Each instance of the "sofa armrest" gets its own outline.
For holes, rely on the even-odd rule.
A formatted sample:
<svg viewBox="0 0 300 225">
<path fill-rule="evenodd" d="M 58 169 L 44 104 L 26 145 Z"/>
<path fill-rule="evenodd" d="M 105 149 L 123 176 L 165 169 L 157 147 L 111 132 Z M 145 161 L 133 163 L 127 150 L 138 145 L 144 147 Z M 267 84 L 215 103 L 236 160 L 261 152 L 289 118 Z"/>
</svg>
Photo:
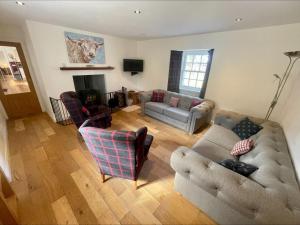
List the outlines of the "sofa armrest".
<svg viewBox="0 0 300 225">
<path fill-rule="evenodd" d="M 212 115 L 212 111 L 215 105 L 213 101 L 208 100 L 204 100 L 202 103 L 194 107 L 190 110 L 190 122 L 189 133 L 191 133 L 191 134 L 198 130 L 200 127 L 206 123 L 210 123 L 210 122 Z"/>
<path fill-rule="evenodd" d="M 151 99 L 153 91 L 148 91 L 140 93 L 140 99 L 142 112 L 144 112 L 144 108 L 145 104 L 146 103 L 150 101 L 151 101 Z"/>
<path fill-rule="evenodd" d="M 252 180 L 230 170 L 202 156 L 191 149 L 184 147 L 180 147 L 171 154 L 171 167 L 179 174 L 202 189 L 208 192 L 220 200 L 224 202 L 229 206 L 247 217 L 255 219 L 264 223 L 275 223 L 279 221 L 288 224 L 296 222 L 296 218 L 294 215 L 295 221 L 291 219 L 294 212 L 288 209 L 286 203 L 277 198 L 273 197 L 271 188 L 265 188 Z"/>
</svg>

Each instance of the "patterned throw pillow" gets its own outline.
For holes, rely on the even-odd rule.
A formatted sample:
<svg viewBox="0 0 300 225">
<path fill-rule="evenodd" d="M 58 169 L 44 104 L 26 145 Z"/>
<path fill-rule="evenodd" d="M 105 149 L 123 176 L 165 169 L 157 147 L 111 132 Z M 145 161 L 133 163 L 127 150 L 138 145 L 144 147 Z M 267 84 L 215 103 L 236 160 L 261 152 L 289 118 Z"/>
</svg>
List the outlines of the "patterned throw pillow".
<svg viewBox="0 0 300 225">
<path fill-rule="evenodd" d="M 233 148 L 231 152 L 230 153 L 231 155 L 236 156 L 242 155 L 247 153 L 252 150 L 252 149 L 254 145 L 254 141 L 250 139 L 245 139 L 247 140 L 243 140 L 236 143 Z"/>
<path fill-rule="evenodd" d="M 233 128 L 232 127 L 232 131 L 238 135 L 242 140 L 248 139 L 251 136 L 259 132 L 263 127 L 256 124 L 250 120 L 248 119 L 250 118 L 245 118 Z"/>
<path fill-rule="evenodd" d="M 164 93 L 163 92 L 153 91 L 151 101 L 154 102 L 163 102 L 164 98 Z"/>
<path fill-rule="evenodd" d="M 242 175 L 247 177 L 251 174 L 258 169 L 257 167 L 250 164 L 242 163 L 244 162 L 235 161 L 231 159 L 226 159 L 219 162 L 218 163 L 226 168 L 231 170 Z"/>
<path fill-rule="evenodd" d="M 171 107 L 177 107 L 179 102 L 179 98 L 173 97 L 171 97 L 169 104 Z"/>
<path fill-rule="evenodd" d="M 190 109 L 202 103 L 204 101 L 199 99 L 200 100 L 197 99 L 193 99 L 190 106 Z"/>
</svg>

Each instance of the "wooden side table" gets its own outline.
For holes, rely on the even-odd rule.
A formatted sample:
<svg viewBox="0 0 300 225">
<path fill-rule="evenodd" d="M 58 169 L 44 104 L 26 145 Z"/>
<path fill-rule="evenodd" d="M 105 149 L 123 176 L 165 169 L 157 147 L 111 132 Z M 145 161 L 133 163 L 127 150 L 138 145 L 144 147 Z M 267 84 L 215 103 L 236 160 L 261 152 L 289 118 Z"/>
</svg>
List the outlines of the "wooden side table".
<svg viewBox="0 0 300 225">
<path fill-rule="evenodd" d="M 131 99 L 132 99 L 133 103 L 132 101 L 132 105 L 140 104 L 140 101 L 139 96 L 141 92 L 132 91 L 128 91 L 128 98 Z"/>
</svg>

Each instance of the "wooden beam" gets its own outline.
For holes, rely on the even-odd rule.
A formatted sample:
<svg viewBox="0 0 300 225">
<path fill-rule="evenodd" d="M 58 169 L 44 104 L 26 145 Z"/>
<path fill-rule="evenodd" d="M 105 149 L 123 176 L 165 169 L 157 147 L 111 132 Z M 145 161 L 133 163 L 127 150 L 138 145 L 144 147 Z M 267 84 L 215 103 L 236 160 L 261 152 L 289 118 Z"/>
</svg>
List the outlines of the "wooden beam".
<svg viewBox="0 0 300 225">
<path fill-rule="evenodd" d="M 60 67 L 60 70 L 64 70 L 62 71 L 67 70 L 112 70 L 115 68 L 111 66 L 100 66 L 102 67 L 96 66 L 98 67 L 94 66 L 96 67 L 92 66 L 88 67 L 84 66 L 86 67 Z"/>
</svg>

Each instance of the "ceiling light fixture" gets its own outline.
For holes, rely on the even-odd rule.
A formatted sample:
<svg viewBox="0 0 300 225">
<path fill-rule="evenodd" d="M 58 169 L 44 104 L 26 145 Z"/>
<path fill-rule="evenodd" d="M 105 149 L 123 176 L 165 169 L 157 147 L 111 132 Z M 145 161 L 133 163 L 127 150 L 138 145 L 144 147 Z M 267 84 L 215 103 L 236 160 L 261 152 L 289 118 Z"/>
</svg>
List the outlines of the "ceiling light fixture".
<svg viewBox="0 0 300 225">
<path fill-rule="evenodd" d="M 140 10 L 134 10 L 134 13 L 137 14 L 141 14 L 143 12 Z"/>
<path fill-rule="evenodd" d="M 20 1 L 16 1 L 17 6 L 18 5 L 23 6 L 25 5 L 25 3 Z"/>
<path fill-rule="evenodd" d="M 244 19 L 242 18 L 237 18 L 236 17 L 235 22 L 240 22 Z"/>
</svg>

